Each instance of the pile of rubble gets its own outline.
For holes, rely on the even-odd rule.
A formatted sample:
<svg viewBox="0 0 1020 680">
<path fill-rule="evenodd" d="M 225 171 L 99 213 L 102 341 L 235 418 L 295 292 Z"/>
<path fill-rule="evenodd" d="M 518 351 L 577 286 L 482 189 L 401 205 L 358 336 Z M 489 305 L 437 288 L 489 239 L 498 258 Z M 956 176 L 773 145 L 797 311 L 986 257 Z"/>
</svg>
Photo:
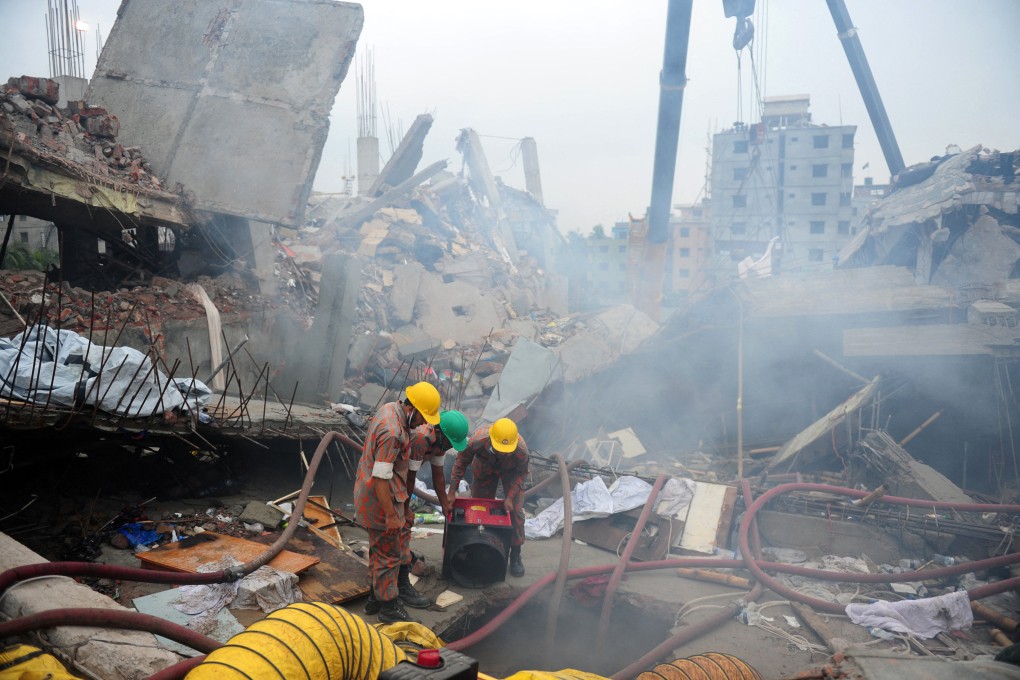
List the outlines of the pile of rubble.
<svg viewBox="0 0 1020 680">
<path fill-rule="evenodd" d="M 29 149 L 37 155 L 67 167 L 69 163 L 93 174 L 129 183 L 139 188 L 163 191 L 163 186 L 159 178 L 152 174 L 150 164 L 143 158 L 141 147 L 125 147 L 116 141 L 120 126 L 119 119 L 104 108 L 89 106 L 85 101 L 69 101 L 66 108 L 59 108 L 59 84 L 51 79 L 23 76 L 10 78 L 0 90 L 0 127 L 12 136 L 13 147 L 23 150 Z"/>
<path fill-rule="evenodd" d="M 46 279 L 46 273 L 35 271 L 0 271 L 0 292 L 26 325 L 40 323 L 85 335 L 95 332 L 116 332 L 123 327 L 139 329 L 148 344 L 153 344 L 163 352 L 163 322 L 168 320 L 183 321 L 206 318 L 206 312 L 201 302 L 183 282 L 155 276 L 150 286 L 138 286 L 108 291 L 92 291 Z M 266 299 L 253 292 L 241 276 L 235 273 L 227 273 L 214 278 L 200 276 L 194 283 L 203 288 L 221 314 L 248 317 L 275 307 L 295 308 L 283 301 Z"/>
<path fill-rule="evenodd" d="M 639 318 L 627 343 L 619 340 L 626 326 L 596 321 L 597 314 L 569 315 L 566 305 L 566 280 L 554 274 L 560 239 L 550 213 L 529 194 L 496 183 L 501 194 L 501 218 L 494 217 L 487 201 L 474 190 L 468 177 L 439 172 L 427 183 L 375 211 L 365 212 L 366 198 L 314 194 L 306 212 L 307 224 L 299 230 L 280 230 L 281 245 L 290 260 L 302 269 L 310 289 L 320 282 L 323 257 L 344 252 L 361 267 L 361 278 L 345 387 L 353 402 L 374 406 L 387 386 L 420 379 L 436 381 L 447 403 L 458 406 L 471 417 L 491 420 L 512 413 L 520 403 L 503 404 L 499 413 L 486 409 L 489 400 L 503 401 L 501 374 L 520 338 L 539 349 L 538 361 L 530 361 L 542 375 L 527 398 L 561 377 L 576 378 L 613 359 L 656 330 L 657 324 L 626 305 L 618 316 L 625 320 Z M 494 223 L 500 219 L 514 223 L 512 256 Z"/>
</svg>

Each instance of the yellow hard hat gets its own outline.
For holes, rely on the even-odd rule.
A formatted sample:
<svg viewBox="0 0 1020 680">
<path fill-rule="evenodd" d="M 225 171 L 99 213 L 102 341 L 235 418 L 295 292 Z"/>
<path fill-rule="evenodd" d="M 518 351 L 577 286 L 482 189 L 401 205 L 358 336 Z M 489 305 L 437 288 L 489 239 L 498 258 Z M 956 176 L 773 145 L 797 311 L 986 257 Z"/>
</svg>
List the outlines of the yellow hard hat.
<svg viewBox="0 0 1020 680">
<path fill-rule="evenodd" d="M 432 384 L 423 381 L 410 386 L 406 390 L 406 395 L 408 400 L 422 415 L 428 424 L 434 425 L 438 424 L 440 420 L 439 410 L 441 398 L 439 392 Z"/>
<path fill-rule="evenodd" d="M 503 453 L 510 453 L 515 451 L 517 447 L 519 438 L 518 429 L 515 423 L 511 420 L 507 418 L 501 418 L 496 421 L 490 426 L 489 433 L 491 445 L 497 451 Z"/>
</svg>

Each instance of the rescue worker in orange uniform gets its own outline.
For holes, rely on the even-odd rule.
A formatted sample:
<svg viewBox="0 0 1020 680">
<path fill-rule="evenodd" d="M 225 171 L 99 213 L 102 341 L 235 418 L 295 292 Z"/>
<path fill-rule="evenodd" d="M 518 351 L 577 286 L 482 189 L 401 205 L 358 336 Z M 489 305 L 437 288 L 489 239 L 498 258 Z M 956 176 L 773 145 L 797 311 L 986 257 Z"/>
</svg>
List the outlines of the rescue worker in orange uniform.
<svg viewBox="0 0 1020 680">
<path fill-rule="evenodd" d="M 447 515 L 451 515 L 459 484 L 470 465 L 473 476 L 471 490 L 472 498 L 495 498 L 498 483 L 502 482 L 505 497 L 504 508 L 510 516 L 513 528 L 509 558 L 509 570 L 512 576 L 521 577 L 526 572 L 521 557 L 521 547 L 524 541 L 524 515 L 523 506 L 524 486 L 529 472 L 529 450 L 515 423 L 507 418 L 502 418 L 489 425 L 479 427 L 470 438 L 465 449 L 458 453 L 451 475 L 446 508 Z"/>
<path fill-rule="evenodd" d="M 467 418 L 460 411 L 442 411 L 438 425 L 424 424 L 411 431 L 407 479 L 408 499 L 404 506 L 405 520 L 398 540 L 401 556 L 398 577 L 398 598 L 403 605 L 415 608 L 429 608 L 433 600 L 417 591 L 410 583 L 410 573 L 412 562 L 412 553 L 410 549 L 411 529 L 414 524 L 414 514 L 410 507 L 410 495 L 414 493 L 417 472 L 426 461 L 430 464 L 434 489 L 442 507 L 447 505 L 444 465 L 446 453 L 450 448 L 460 451 L 466 447 L 469 427 Z M 372 596 L 365 607 L 365 614 L 377 614 L 380 610 L 380 602 Z"/>
<path fill-rule="evenodd" d="M 420 382 L 407 388 L 404 401 L 387 403 L 378 410 L 370 422 L 355 481 L 354 494 L 357 521 L 367 529 L 369 540 L 369 568 L 372 590 L 366 609 L 376 611 L 381 622 L 392 623 L 411 620 L 401 601 L 401 594 L 418 603 L 425 599 L 410 583 L 409 574 L 401 570 L 402 553 L 401 534 L 406 522 L 405 510 L 409 497 L 407 484 L 412 430 L 426 423 L 433 425 L 440 423 L 440 395 L 434 386 L 426 382 Z"/>
</svg>

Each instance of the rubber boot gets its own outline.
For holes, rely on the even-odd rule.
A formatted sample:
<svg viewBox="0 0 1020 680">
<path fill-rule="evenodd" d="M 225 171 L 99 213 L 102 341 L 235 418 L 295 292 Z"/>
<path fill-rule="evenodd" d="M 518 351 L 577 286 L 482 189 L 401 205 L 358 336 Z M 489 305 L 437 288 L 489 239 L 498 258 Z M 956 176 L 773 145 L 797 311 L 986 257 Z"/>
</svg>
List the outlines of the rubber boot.
<svg viewBox="0 0 1020 680">
<path fill-rule="evenodd" d="M 409 577 L 410 569 L 410 565 L 401 565 L 398 574 L 398 590 L 399 594 L 398 598 L 404 604 L 409 607 L 422 609 L 426 609 L 432 605 L 432 600 L 418 591 L 411 583 Z"/>
<path fill-rule="evenodd" d="M 521 554 L 521 546 L 512 546 L 510 550 L 509 559 L 509 570 L 512 577 L 522 577 L 525 573 L 525 568 L 522 561 Z"/>
<path fill-rule="evenodd" d="M 369 594 L 369 598 L 365 604 L 364 611 L 365 615 L 376 615 L 380 610 L 381 606 L 380 601 L 375 598 L 373 589 Z"/>
<path fill-rule="evenodd" d="M 387 623 L 410 622 L 414 621 L 403 607 L 399 597 L 392 600 L 379 602 L 378 620 L 383 623 Z"/>
</svg>

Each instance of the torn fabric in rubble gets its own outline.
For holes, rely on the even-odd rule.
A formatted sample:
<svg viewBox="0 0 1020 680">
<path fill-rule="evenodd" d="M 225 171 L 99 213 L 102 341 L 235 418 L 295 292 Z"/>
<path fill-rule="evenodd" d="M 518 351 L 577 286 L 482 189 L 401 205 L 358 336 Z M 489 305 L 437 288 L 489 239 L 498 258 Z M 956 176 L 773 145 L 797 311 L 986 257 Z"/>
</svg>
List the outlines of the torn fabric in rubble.
<svg viewBox="0 0 1020 680">
<path fill-rule="evenodd" d="M 940 632 L 969 629 L 973 623 L 973 615 L 970 605 L 969 595 L 965 590 L 935 597 L 914 600 L 882 601 L 866 604 L 848 604 L 845 611 L 848 617 L 856 624 L 868 627 L 875 627 L 893 632 L 908 633 L 924 639 L 934 638 Z"/>
</svg>

